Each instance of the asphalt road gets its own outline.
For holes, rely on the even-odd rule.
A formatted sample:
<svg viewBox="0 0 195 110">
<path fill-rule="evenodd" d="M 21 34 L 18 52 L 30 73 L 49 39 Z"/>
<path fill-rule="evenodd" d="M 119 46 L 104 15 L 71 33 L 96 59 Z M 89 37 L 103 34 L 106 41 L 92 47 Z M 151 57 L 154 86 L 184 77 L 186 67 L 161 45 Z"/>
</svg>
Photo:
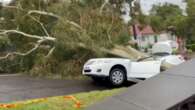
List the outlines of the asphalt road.
<svg viewBox="0 0 195 110">
<path fill-rule="evenodd" d="M 21 75 L 17 76 L 0 76 L 0 103 L 5 103 L 9 102 L 25 100 L 30 99 L 39 98 L 56 96 L 72 94 L 74 93 L 87 92 L 95 90 L 103 90 L 110 89 L 112 88 L 105 85 L 95 83 L 91 80 L 59 80 L 43 79 L 39 79 Z"/>
</svg>

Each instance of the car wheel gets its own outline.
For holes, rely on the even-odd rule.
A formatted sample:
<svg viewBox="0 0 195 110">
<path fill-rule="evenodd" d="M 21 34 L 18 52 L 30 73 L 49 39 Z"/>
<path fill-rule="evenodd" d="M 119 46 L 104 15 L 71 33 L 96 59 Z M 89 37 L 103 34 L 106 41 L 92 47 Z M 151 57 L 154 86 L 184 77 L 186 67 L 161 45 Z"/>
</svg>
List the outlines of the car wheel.
<svg viewBox="0 0 195 110">
<path fill-rule="evenodd" d="M 109 78 L 110 83 L 114 86 L 121 86 L 126 80 L 126 76 L 124 70 L 117 68 L 112 70 L 111 70 Z"/>
</svg>

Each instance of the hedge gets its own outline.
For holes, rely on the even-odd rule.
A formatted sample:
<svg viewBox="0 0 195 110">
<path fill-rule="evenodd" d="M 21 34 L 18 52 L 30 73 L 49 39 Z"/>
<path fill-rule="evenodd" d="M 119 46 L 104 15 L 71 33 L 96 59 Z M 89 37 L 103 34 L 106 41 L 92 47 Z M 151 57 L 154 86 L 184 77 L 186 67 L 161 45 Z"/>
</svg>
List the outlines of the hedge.
<svg viewBox="0 0 195 110">
<path fill-rule="evenodd" d="M 187 45 L 187 49 L 189 49 L 193 51 L 194 53 L 195 51 L 195 44 L 190 44 L 192 45 Z"/>
</svg>

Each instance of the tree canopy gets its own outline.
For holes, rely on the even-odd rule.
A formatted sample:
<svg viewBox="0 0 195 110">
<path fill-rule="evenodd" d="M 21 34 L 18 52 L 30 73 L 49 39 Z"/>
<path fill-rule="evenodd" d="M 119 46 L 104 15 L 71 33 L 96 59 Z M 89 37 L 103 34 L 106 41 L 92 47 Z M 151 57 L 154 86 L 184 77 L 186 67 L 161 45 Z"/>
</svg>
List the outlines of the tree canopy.
<svg viewBox="0 0 195 110">
<path fill-rule="evenodd" d="M 194 23 L 195 19 L 195 1 L 193 0 L 187 0 L 187 4 L 188 8 L 187 6 L 187 12 L 188 18 L 185 20 L 187 20 L 186 23 L 187 25 L 185 27 L 187 31 L 186 30 L 186 34 L 189 38 L 190 39 L 194 40 L 195 42 L 195 30 L 194 32 L 195 28 L 195 21 Z"/>
<path fill-rule="evenodd" d="M 178 20 L 182 19 L 183 16 L 182 9 L 179 8 L 179 6 L 171 4 L 166 3 L 162 5 L 158 4 L 160 5 L 154 5 L 151 11 L 150 18 L 150 23 L 154 30 L 157 32 L 164 30 L 168 30 L 166 29 L 170 26 L 174 26 L 174 28 L 177 24 Z"/>
</svg>

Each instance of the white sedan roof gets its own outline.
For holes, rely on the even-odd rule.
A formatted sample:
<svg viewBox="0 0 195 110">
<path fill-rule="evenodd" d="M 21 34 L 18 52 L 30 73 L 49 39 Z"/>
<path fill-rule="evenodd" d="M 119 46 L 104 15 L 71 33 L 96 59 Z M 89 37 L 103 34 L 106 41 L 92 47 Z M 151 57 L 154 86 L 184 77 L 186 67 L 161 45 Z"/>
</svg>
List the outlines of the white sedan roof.
<svg viewBox="0 0 195 110">
<path fill-rule="evenodd" d="M 158 53 L 167 53 L 172 54 L 173 52 L 174 47 L 176 50 L 178 47 L 178 46 L 177 42 L 173 41 L 168 40 L 170 41 L 159 42 L 153 45 L 152 50 L 152 52 L 153 54 Z"/>
</svg>

